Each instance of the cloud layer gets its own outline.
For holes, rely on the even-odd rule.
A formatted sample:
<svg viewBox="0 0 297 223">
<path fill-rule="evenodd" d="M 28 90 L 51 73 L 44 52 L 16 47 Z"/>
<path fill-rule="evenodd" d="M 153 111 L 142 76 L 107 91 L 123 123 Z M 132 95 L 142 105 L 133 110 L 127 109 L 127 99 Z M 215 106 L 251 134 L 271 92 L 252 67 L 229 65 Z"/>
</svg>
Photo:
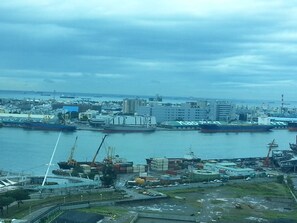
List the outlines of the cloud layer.
<svg viewBox="0 0 297 223">
<path fill-rule="evenodd" d="M 0 90 L 33 90 L 58 91 L 147 95 L 159 94 L 166 95 L 223 98 L 244 98 L 277 99 L 284 93 L 288 99 L 295 99 L 296 79 L 297 43 L 297 1 L 241 0 L 212 0 L 208 1 L 196 0 L 176 0 L 142 1 L 132 0 L 86 1 L 78 0 L 66 1 L 46 0 L 42 1 L 32 0 L 13 0 L 0 3 Z"/>
</svg>

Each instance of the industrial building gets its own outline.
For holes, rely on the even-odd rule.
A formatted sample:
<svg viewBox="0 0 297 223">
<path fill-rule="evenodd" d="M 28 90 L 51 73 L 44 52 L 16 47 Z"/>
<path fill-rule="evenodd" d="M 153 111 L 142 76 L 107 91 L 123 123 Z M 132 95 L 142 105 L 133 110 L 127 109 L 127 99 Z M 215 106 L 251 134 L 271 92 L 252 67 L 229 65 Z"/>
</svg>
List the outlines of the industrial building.
<svg viewBox="0 0 297 223">
<path fill-rule="evenodd" d="M 123 106 L 122 110 L 123 114 L 127 114 L 134 115 L 136 111 L 136 109 L 137 107 L 146 105 L 146 100 L 142 99 L 127 99 L 127 98 L 123 100 Z"/>
<path fill-rule="evenodd" d="M 204 164 L 204 170 L 219 173 L 219 174 L 231 177 L 245 177 L 254 176 L 255 174 L 255 170 L 251 168 L 239 168 L 235 163 L 229 162 L 209 162 Z"/>
<path fill-rule="evenodd" d="M 217 101 L 210 101 L 209 104 L 209 120 L 214 121 L 224 121 L 228 122 L 237 119 L 236 114 L 236 109 L 234 104 L 228 101 L 219 101 L 215 100 Z"/>
<path fill-rule="evenodd" d="M 200 101 L 198 102 L 190 102 L 179 104 L 168 104 L 154 103 L 150 103 L 146 105 L 138 106 L 136 109 L 136 113 L 140 115 L 148 115 L 156 117 L 157 122 L 160 123 L 167 121 L 193 121 L 204 120 L 208 119 L 208 105 L 206 101 Z"/>
<path fill-rule="evenodd" d="M 235 105 L 230 102 L 226 101 L 213 101 L 201 100 L 194 102 L 189 102 L 178 104 L 169 104 L 153 102 L 144 105 L 140 105 L 136 107 L 136 113 L 140 115 L 148 115 L 156 117 L 157 123 L 161 123 L 169 121 L 203 121 L 207 120 L 214 121 L 228 121 L 236 119 L 235 109 Z"/>
</svg>

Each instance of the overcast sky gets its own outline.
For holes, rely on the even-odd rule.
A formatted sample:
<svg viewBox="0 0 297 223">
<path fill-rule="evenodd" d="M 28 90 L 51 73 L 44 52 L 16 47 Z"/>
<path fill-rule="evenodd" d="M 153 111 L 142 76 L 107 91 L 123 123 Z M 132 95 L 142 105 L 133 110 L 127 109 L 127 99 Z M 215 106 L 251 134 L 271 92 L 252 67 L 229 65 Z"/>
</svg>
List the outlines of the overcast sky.
<svg viewBox="0 0 297 223">
<path fill-rule="evenodd" d="M 1 0 L 0 8 L 0 90 L 16 90 L 55 91 L 144 95 L 185 96 L 213 98 L 268 99 L 280 100 L 282 93 L 288 101 L 296 99 L 297 90 L 297 0 L 137 0 L 67 0 L 63 1 L 53 0 Z"/>
</svg>

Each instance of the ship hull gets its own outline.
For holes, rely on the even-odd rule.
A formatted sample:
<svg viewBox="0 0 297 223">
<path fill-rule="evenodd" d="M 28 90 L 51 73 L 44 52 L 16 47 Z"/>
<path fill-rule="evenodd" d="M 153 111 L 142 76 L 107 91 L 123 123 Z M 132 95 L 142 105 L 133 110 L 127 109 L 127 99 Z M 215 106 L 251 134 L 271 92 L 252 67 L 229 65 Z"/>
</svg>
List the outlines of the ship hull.
<svg viewBox="0 0 297 223">
<path fill-rule="evenodd" d="M 128 133 L 145 132 L 153 132 L 157 129 L 155 127 L 145 126 L 136 126 L 130 125 L 132 126 L 122 125 L 111 125 L 109 126 L 105 126 L 103 130 L 103 132 L 110 133 L 114 133 L 119 132 Z"/>
<path fill-rule="evenodd" d="M 97 168 L 95 169 L 99 169 L 102 168 L 103 164 L 101 163 L 95 162 L 97 163 L 92 164 L 92 162 L 76 162 L 72 164 L 73 163 L 63 162 L 58 162 L 58 165 L 61 170 L 69 170 L 82 165 L 87 165 Z"/>
<path fill-rule="evenodd" d="M 201 124 L 200 127 L 200 131 L 204 133 L 208 133 L 225 132 L 266 132 L 270 131 L 273 127 L 274 126 L 264 125 L 231 125 L 233 124 L 228 125 L 210 124 Z"/>
<path fill-rule="evenodd" d="M 30 122 L 24 121 L 26 122 L 16 121 L 3 121 L 3 126 L 6 127 L 14 127 L 27 129 L 34 130 L 54 131 L 75 131 L 77 127 L 73 126 L 60 124 L 51 123 L 35 122 Z"/>
<path fill-rule="evenodd" d="M 27 122 L 24 128 L 28 129 L 37 130 L 55 131 L 75 131 L 76 129 L 76 127 L 74 126 L 58 124 L 47 123 L 37 122 L 29 122 L 28 124 Z"/>
</svg>

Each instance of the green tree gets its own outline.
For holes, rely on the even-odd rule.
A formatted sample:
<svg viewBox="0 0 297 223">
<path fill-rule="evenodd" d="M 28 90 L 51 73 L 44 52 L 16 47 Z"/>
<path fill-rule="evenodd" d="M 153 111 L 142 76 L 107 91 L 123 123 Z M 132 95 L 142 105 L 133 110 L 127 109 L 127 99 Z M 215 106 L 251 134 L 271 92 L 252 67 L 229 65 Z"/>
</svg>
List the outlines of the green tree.
<svg viewBox="0 0 297 223">
<path fill-rule="evenodd" d="M 103 186 L 108 187 L 113 186 L 116 178 L 116 173 L 113 164 L 110 162 L 105 162 L 103 167 L 102 170 L 102 176 L 100 177 Z"/>
<path fill-rule="evenodd" d="M 288 185 L 291 189 L 294 188 L 294 184 L 291 177 L 289 176 L 288 175 L 287 180 Z"/>
<path fill-rule="evenodd" d="M 23 190 L 19 189 L 21 190 L 14 190 L 6 193 L 6 195 L 13 198 L 17 201 L 18 201 L 18 207 L 19 207 L 23 200 L 24 200 L 30 199 L 29 192 L 27 190 Z"/>
<path fill-rule="evenodd" d="M 280 175 L 278 176 L 277 177 L 277 183 L 278 183 L 282 184 L 284 181 L 284 175 Z"/>
<path fill-rule="evenodd" d="M 8 206 L 16 200 L 12 197 L 6 196 L 0 196 L 0 209 L 3 216 L 3 209 L 5 206 L 8 214 Z"/>
</svg>

